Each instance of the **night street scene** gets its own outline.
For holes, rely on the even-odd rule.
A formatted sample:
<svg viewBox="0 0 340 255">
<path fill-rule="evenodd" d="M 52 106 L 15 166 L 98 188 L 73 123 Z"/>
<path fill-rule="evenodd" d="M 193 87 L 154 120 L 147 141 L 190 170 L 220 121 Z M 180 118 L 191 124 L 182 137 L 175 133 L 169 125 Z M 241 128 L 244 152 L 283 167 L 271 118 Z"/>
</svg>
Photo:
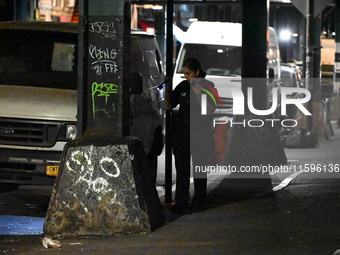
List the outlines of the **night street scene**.
<svg viewBox="0 0 340 255">
<path fill-rule="evenodd" d="M 13 255 L 62 254 L 140 254 L 311 255 L 335 255 L 340 253 L 340 0 L 92 0 L 0 0 L 0 254 Z"/>
</svg>

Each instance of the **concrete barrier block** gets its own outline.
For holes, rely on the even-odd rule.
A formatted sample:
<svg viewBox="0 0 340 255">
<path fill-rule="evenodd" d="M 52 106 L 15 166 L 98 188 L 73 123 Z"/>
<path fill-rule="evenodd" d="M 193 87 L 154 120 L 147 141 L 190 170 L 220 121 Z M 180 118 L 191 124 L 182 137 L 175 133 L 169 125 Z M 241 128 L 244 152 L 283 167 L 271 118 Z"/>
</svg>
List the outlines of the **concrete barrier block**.
<svg viewBox="0 0 340 255">
<path fill-rule="evenodd" d="M 140 140 L 133 137 L 128 137 L 124 139 L 108 137 L 104 133 L 89 137 L 83 137 L 69 143 L 64 150 L 58 175 L 53 189 L 49 207 L 46 216 L 44 226 L 44 233 L 57 237 L 88 235 L 113 235 L 119 233 L 128 234 L 153 231 L 165 223 L 164 213 L 155 186 L 150 185 L 152 182 L 147 170 L 145 152 Z"/>
</svg>

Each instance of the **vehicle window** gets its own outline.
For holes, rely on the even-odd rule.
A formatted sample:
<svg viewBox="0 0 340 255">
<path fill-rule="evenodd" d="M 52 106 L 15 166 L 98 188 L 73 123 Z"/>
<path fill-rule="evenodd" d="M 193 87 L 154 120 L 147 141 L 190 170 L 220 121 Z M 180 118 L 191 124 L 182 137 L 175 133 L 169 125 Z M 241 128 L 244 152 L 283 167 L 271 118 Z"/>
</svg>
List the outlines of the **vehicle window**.
<svg viewBox="0 0 340 255">
<path fill-rule="evenodd" d="M 60 71 L 69 72 L 73 71 L 73 65 L 75 52 L 74 51 L 74 45 L 70 44 L 62 43 L 54 43 L 52 61 L 51 65 L 51 69 L 54 71 Z"/>
<path fill-rule="evenodd" d="M 149 71 L 151 76 L 155 79 L 156 79 L 160 76 L 162 72 L 161 68 L 159 64 L 159 56 L 157 56 L 157 53 L 153 43 L 149 40 L 151 39 L 147 39 L 142 45 L 144 46 L 144 50 L 143 55 L 144 53 L 144 57 L 147 61 L 147 65 L 149 66 Z"/>
<path fill-rule="evenodd" d="M 0 84 L 18 85 L 71 89 L 77 89 L 77 70 L 75 54 L 76 50 L 77 35 L 74 35 L 73 42 L 69 34 L 55 33 L 39 31 L 20 31 L 4 30 L 0 32 Z"/>
<path fill-rule="evenodd" d="M 158 62 L 156 62 L 158 69 L 160 73 L 163 73 L 163 65 L 162 61 L 161 54 L 157 49 L 156 52 L 156 61 Z"/>
<path fill-rule="evenodd" d="M 141 51 L 138 44 L 136 40 L 131 40 L 131 46 L 130 63 L 130 71 L 132 72 L 141 73 L 140 68 L 141 64 L 143 60 L 143 59 L 141 55 Z"/>
<path fill-rule="evenodd" d="M 293 87 L 295 86 L 295 82 L 294 79 L 293 74 L 290 74 L 292 73 L 286 71 L 282 71 L 281 74 L 282 86 L 289 87 Z"/>
<path fill-rule="evenodd" d="M 152 75 L 154 79 L 158 78 L 161 74 L 161 71 L 157 60 L 157 56 L 156 51 L 155 49 L 151 49 L 146 52 L 147 55 L 150 55 L 147 58 L 151 60 L 149 63 L 150 73 L 151 77 Z"/>
<path fill-rule="evenodd" d="M 189 44 L 185 44 L 182 53 L 180 57 L 179 62 L 177 73 L 182 73 L 182 66 L 185 59 L 192 57 L 197 58 L 201 62 L 203 70 L 206 70 L 207 75 L 228 76 L 241 76 L 241 47 L 220 45 Z"/>
<path fill-rule="evenodd" d="M 152 77 L 152 81 L 158 79 L 163 73 L 163 68 L 160 54 L 153 41 L 154 40 L 147 37 L 141 37 L 131 36 L 131 56 L 130 54 L 131 61 L 131 72 L 135 72 L 139 73 L 143 76 Z M 149 82 L 145 82 L 143 86 L 149 87 L 155 85 Z"/>
</svg>

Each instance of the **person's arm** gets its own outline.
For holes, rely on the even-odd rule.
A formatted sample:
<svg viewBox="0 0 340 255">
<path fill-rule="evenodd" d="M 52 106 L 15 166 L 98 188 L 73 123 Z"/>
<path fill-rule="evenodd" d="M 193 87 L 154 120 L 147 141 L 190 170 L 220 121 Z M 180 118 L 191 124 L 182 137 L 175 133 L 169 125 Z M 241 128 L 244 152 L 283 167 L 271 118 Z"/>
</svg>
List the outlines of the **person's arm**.
<svg viewBox="0 0 340 255">
<path fill-rule="evenodd" d="M 176 107 L 179 103 L 181 87 L 182 82 L 171 92 L 170 93 L 170 88 L 166 89 L 165 95 L 166 105 L 167 108 L 165 109 L 171 109 Z M 169 85 L 168 87 L 170 87 Z"/>
<path fill-rule="evenodd" d="M 217 103 L 218 104 L 220 104 L 221 100 L 218 94 L 218 92 L 216 88 L 214 83 L 208 80 L 204 80 L 203 84 L 203 88 L 206 90 L 205 94 L 207 94 L 207 114 L 210 115 L 215 111 Z"/>
</svg>

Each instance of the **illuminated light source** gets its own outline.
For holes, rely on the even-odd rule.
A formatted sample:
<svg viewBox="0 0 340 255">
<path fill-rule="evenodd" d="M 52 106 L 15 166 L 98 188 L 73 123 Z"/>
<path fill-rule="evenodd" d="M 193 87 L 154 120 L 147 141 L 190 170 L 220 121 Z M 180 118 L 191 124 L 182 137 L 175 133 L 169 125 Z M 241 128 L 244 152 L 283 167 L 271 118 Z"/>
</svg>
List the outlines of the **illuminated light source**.
<svg viewBox="0 0 340 255">
<path fill-rule="evenodd" d="M 163 8 L 163 6 L 161 5 L 155 5 L 151 8 L 154 10 L 162 10 Z"/>
<path fill-rule="evenodd" d="M 270 48 L 269 47 L 268 53 L 270 57 L 273 57 L 274 55 L 274 53 L 272 49 Z"/>
<path fill-rule="evenodd" d="M 144 4 L 146 5 L 139 6 L 137 7 L 141 7 L 145 9 L 150 9 L 154 6 L 150 4 Z"/>
<path fill-rule="evenodd" d="M 76 138 L 77 133 L 77 129 L 76 125 L 67 125 L 66 128 L 66 137 L 67 139 L 71 139 L 72 140 Z"/>
<path fill-rule="evenodd" d="M 289 40 L 291 36 L 291 32 L 288 30 L 283 30 L 281 31 L 279 36 L 281 40 L 285 41 Z"/>
<path fill-rule="evenodd" d="M 137 7 L 147 9 L 158 10 L 162 10 L 163 8 L 163 6 L 161 5 L 143 4 L 145 5 L 137 5 Z"/>
<path fill-rule="evenodd" d="M 198 21 L 198 18 L 189 18 L 189 21 L 192 22 Z"/>
</svg>

